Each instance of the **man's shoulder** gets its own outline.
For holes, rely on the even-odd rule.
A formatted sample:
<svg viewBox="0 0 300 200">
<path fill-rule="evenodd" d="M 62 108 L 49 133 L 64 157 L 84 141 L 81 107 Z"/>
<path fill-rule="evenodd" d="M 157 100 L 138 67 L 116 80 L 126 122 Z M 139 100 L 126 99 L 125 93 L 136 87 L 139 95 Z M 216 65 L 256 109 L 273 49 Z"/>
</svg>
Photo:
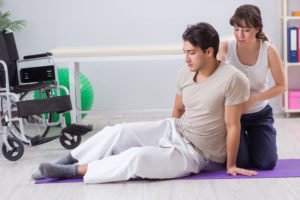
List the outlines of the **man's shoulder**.
<svg viewBox="0 0 300 200">
<path fill-rule="evenodd" d="M 227 77 L 229 80 L 236 79 L 240 79 L 246 81 L 248 81 L 246 75 L 234 66 L 234 65 L 226 63 L 221 63 L 222 67 L 221 68 L 223 77 Z"/>
<path fill-rule="evenodd" d="M 223 76 L 224 74 L 224 83 L 225 87 L 224 93 L 226 97 L 226 101 L 225 105 L 232 105 L 239 104 L 245 101 L 249 98 L 250 88 L 250 84 L 248 79 L 244 73 L 243 73 L 238 69 L 234 66 L 230 64 L 227 64 L 223 66 L 224 71 Z"/>
<path fill-rule="evenodd" d="M 223 70 L 224 73 L 237 74 L 242 74 L 242 72 L 233 65 L 228 63 L 222 62 L 220 65 L 220 69 Z"/>
</svg>

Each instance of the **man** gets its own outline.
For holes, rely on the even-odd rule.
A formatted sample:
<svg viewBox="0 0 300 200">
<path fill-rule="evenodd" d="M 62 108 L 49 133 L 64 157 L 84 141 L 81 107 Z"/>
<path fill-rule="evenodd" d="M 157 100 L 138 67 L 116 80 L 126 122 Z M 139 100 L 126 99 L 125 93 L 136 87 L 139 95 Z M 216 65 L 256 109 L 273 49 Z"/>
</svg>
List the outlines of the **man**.
<svg viewBox="0 0 300 200">
<path fill-rule="evenodd" d="M 216 58 L 219 44 L 219 36 L 215 29 L 207 23 L 200 23 L 188 27 L 183 35 L 183 49 L 188 67 L 181 70 L 178 77 L 177 86 L 177 91 L 173 113 L 173 117 L 159 121 L 118 124 L 112 127 L 107 127 L 90 138 L 75 149 L 67 156 L 55 163 L 41 163 L 39 169 L 40 177 L 51 178 L 67 178 L 83 176 L 85 183 L 98 183 L 120 181 L 138 177 L 142 178 L 165 179 L 180 177 L 199 172 L 205 168 L 211 161 L 224 163 L 227 156 L 227 173 L 234 175 L 239 174 L 251 176 L 257 173 L 254 171 L 238 168 L 235 164 L 239 142 L 240 124 L 239 120 L 243 109 L 243 104 L 249 97 L 249 84 L 245 76 L 232 66 L 219 63 Z"/>
</svg>

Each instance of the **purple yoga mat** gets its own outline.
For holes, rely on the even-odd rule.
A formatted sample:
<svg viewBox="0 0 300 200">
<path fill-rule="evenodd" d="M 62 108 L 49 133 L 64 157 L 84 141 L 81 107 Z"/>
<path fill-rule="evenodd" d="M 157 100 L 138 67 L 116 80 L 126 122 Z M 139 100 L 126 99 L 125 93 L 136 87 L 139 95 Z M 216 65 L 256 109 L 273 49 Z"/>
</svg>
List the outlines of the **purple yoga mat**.
<svg viewBox="0 0 300 200">
<path fill-rule="evenodd" d="M 257 170 L 258 174 L 259 175 L 253 176 L 241 176 L 243 175 L 232 176 L 226 173 L 226 169 L 220 169 L 216 171 L 204 171 L 199 173 L 199 174 L 187 176 L 188 177 L 183 177 L 183 179 L 236 179 L 263 178 L 279 178 L 296 177 L 300 177 L 300 159 L 281 159 L 283 160 L 278 160 L 276 167 L 272 170 Z"/>
<path fill-rule="evenodd" d="M 81 178 L 64 179 L 63 179 L 47 178 L 43 179 L 37 180 L 36 179 L 35 184 L 39 184 L 54 183 L 70 183 L 83 182 L 83 179 Z"/>
<path fill-rule="evenodd" d="M 296 177 L 300 177 L 300 159 L 280 159 L 282 160 L 278 160 L 276 167 L 272 170 L 258 170 L 258 175 L 254 176 L 240 176 L 242 175 L 233 176 L 226 174 L 226 169 L 219 166 L 217 167 L 218 169 L 210 171 L 203 171 L 198 174 L 180 178 L 178 179 L 227 179 L 258 178 L 281 178 Z M 51 183 L 66 183 L 83 182 L 83 178 L 78 178 L 76 179 L 44 179 L 38 180 L 35 182 L 36 184 Z"/>
</svg>

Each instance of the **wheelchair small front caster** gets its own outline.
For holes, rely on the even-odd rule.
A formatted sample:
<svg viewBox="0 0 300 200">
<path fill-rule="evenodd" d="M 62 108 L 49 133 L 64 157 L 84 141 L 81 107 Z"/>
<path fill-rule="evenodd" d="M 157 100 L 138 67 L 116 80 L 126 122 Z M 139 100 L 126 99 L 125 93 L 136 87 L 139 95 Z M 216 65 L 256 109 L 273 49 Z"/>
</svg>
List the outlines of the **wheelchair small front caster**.
<svg viewBox="0 0 300 200">
<path fill-rule="evenodd" d="M 24 150 L 24 146 L 22 142 L 18 139 L 14 137 L 10 136 L 7 139 L 7 140 L 9 144 L 12 148 L 11 150 L 8 150 L 5 144 L 3 142 L 2 148 L 2 152 L 5 158 L 11 161 L 15 161 L 19 159 L 23 156 Z"/>
<path fill-rule="evenodd" d="M 62 146 L 67 149 L 73 149 L 75 148 L 80 144 L 81 140 L 81 136 L 79 135 L 70 134 L 65 132 L 62 132 L 62 134 L 59 139 Z"/>
</svg>

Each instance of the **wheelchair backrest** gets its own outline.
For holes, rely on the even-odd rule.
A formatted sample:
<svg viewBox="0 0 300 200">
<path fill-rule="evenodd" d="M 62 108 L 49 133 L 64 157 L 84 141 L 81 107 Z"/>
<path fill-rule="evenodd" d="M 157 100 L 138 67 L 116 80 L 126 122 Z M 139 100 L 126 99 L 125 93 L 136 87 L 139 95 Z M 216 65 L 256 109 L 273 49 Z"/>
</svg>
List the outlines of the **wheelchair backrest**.
<svg viewBox="0 0 300 200">
<path fill-rule="evenodd" d="M 14 86 L 18 84 L 17 63 L 16 63 L 19 58 L 19 57 L 14 37 L 13 32 L 12 32 L 5 29 L 0 32 L 0 59 L 7 63 L 8 68 L 9 82 L 10 86 Z M 4 87 L 5 85 L 5 76 L 4 72 L 3 67 L 0 63 L 0 87 Z"/>
</svg>

